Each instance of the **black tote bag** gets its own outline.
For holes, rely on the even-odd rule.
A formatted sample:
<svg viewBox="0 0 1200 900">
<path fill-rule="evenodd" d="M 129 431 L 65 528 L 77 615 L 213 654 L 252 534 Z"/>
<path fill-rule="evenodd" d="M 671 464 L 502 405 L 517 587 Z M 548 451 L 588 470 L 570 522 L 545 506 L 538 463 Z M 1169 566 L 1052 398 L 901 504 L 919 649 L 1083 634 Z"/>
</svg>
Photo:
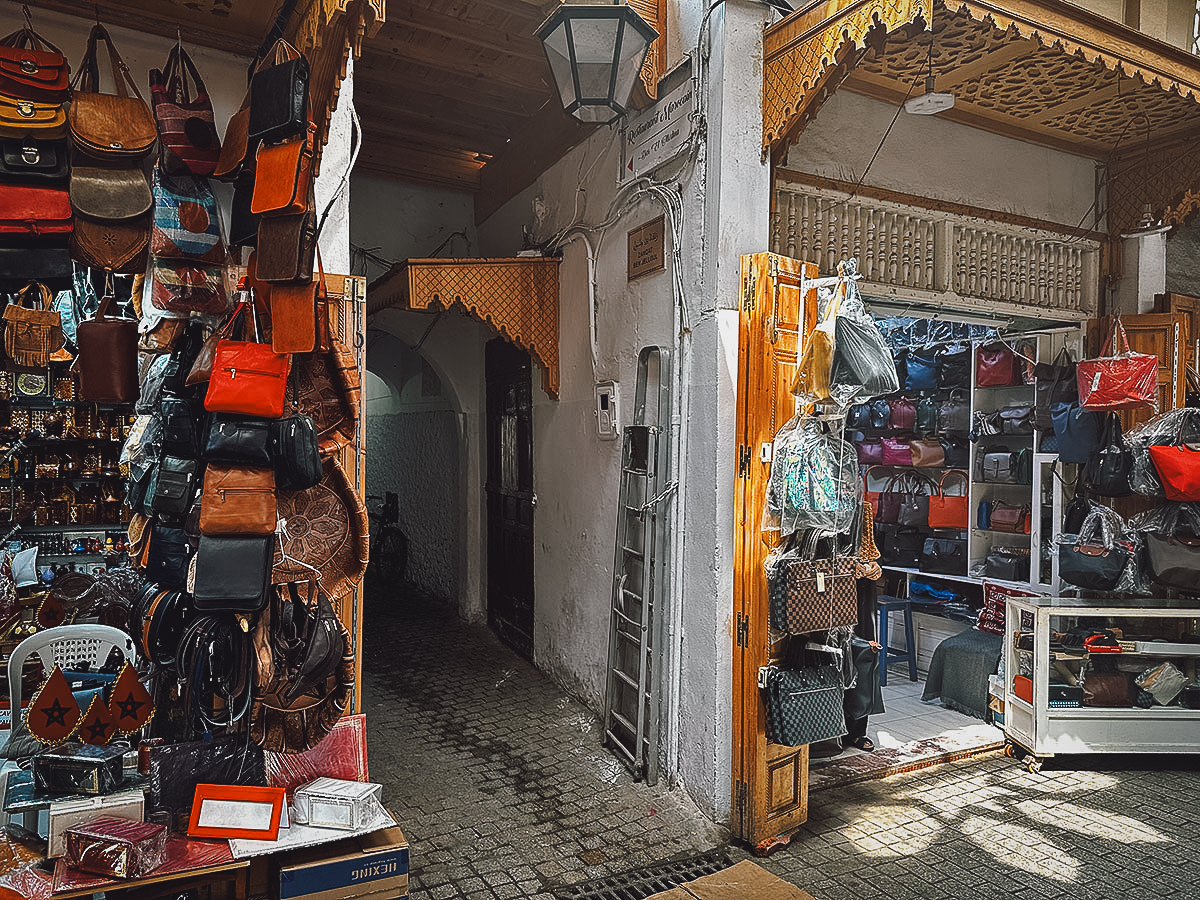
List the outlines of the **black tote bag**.
<svg viewBox="0 0 1200 900">
<path fill-rule="evenodd" d="M 1064 347 L 1052 363 L 1039 363 L 1034 367 L 1035 390 L 1035 426 L 1038 430 L 1047 431 L 1054 429 L 1052 410 L 1056 404 L 1078 403 L 1078 391 L 1076 383 L 1076 364 Z"/>
</svg>

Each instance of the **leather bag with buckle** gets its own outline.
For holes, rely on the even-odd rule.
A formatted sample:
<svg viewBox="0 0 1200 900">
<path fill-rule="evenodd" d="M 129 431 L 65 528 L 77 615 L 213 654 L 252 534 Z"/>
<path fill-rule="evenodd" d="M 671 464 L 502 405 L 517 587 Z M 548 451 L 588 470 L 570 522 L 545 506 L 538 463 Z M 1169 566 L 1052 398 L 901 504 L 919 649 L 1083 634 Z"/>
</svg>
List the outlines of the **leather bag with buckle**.
<svg viewBox="0 0 1200 900">
<path fill-rule="evenodd" d="M 990 508 L 988 519 L 988 528 L 993 531 L 1012 533 L 1029 533 L 1031 525 L 1031 514 L 1029 505 L 1017 505 L 1006 503 L 1002 501 L 995 501 Z"/>
<path fill-rule="evenodd" d="M 69 65 L 63 53 L 31 28 L 27 27 L 0 38 L 0 94 L 10 98 L 60 104 L 68 100 L 69 78 Z"/>
<path fill-rule="evenodd" d="M 75 229 L 68 191 L 58 187 L 38 186 L 23 184 L 5 184 L 0 192 L 0 236 L 23 236 L 33 238 L 47 237 L 51 238 L 70 234 Z M 10 255 L 20 255 L 27 252 L 26 248 L 7 248 Z M 30 277 L 38 277 L 38 272 L 33 272 Z"/>
<path fill-rule="evenodd" d="M 106 222 L 117 222 L 144 217 L 150 210 L 153 203 L 153 195 L 144 175 L 139 168 L 109 168 L 77 165 L 72 167 L 70 177 L 70 198 L 72 207 L 77 214 L 95 220 Z"/>
<path fill-rule="evenodd" d="M 210 463 L 206 468 L 201 498 L 199 530 L 206 535 L 241 534 L 273 534 L 276 526 L 277 511 L 275 474 L 271 469 L 224 463 Z"/>
<path fill-rule="evenodd" d="M 291 215 L 305 212 L 309 206 L 309 196 L 313 175 L 314 146 L 316 127 L 310 122 L 305 133 L 274 145 L 263 145 L 258 148 L 255 179 L 250 210 L 255 214 L 267 216 Z"/>
<path fill-rule="evenodd" d="M 259 64 L 251 80 L 250 93 L 249 140 L 267 143 L 278 142 L 304 132 L 308 119 L 310 70 L 307 59 L 286 41 L 281 38 Z"/>
<path fill-rule="evenodd" d="M 62 103 L 44 103 L 27 100 L 18 100 L 0 94 L 0 137 L 21 139 L 30 133 L 40 139 L 51 139 L 66 138 L 68 131 L 68 117 Z"/>
<path fill-rule="evenodd" d="M 39 138 L 32 135 L 26 135 L 19 138 L 0 139 L 0 181 L 7 187 L 16 183 L 27 183 L 37 185 L 63 184 L 68 181 L 69 171 L 67 140 Z"/>
<path fill-rule="evenodd" d="M 65 345 L 60 314 L 51 308 L 52 300 L 49 290 L 43 284 L 31 283 L 19 292 L 14 302 L 5 307 L 3 315 L 5 353 L 15 365 L 26 368 L 44 368 L 48 366 L 51 355 Z"/>
<path fill-rule="evenodd" d="M 1032 434 L 1034 429 L 1034 407 L 1030 404 L 1022 404 L 1003 407 L 999 412 L 1001 429 L 1001 433 L 1009 435 Z"/>
<path fill-rule="evenodd" d="M 310 207 L 307 212 L 285 216 L 264 216 L 259 219 L 256 246 L 256 274 L 260 280 L 274 284 L 287 283 L 307 284 L 312 281 L 316 246 L 316 210 Z"/>
<path fill-rule="evenodd" d="M 79 376 L 79 399 L 94 402 L 120 404 L 135 402 L 139 394 L 137 341 L 138 337 L 138 321 L 110 315 L 114 301 L 111 295 L 106 292 L 94 317 L 78 324 L 76 331 L 77 361 Z"/>
<path fill-rule="evenodd" d="M 149 78 L 154 117 L 158 128 L 160 144 L 160 168 L 171 174 L 211 175 L 221 153 L 221 144 L 216 131 L 211 101 L 202 78 L 192 59 L 180 43 L 171 48 L 164 70 L 150 69 Z"/>
<path fill-rule="evenodd" d="M 243 302 L 242 307 L 226 324 L 216 348 L 213 367 L 205 399 L 205 408 L 212 412 L 230 413 L 276 419 L 283 415 L 287 378 L 291 362 L 291 355 L 275 353 L 269 345 L 255 341 L 234 340 L 229 337 L 235 324 L 244 312 L 247 304 Z"/>
<path fill-rule="evenodd" d="M 275 534 L 265 535 L 224 535 L 202 534 L 196 556 L 194 585 L 192 591 L 196 608 L 203 611 L 256 612 L 263 608 L 270 585 L 272 559 L 276 544 Z"/>
<path fill-rule="evenodd" d="M 157 138 L 157 129 L 152 115 L 127 67 L 116 50 L 105 27 L 97 23 L 91 30 L 86 51 L 75 80 L 69 115 L 72 142 L 81 153 L 111 164 L 133 165 L 153 151 Z M 97 46 L 101 41 L 107 46 L 116 94 L 100 93 Z"/>
</svg>

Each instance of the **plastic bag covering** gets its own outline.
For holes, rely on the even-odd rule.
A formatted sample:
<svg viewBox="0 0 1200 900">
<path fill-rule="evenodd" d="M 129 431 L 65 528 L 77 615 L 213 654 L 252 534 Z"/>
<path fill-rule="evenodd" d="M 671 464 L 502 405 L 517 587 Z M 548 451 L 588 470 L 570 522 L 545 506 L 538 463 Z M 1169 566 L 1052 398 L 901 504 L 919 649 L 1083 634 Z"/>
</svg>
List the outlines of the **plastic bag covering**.
<svg viewBox="0 0 1200 900">
<path fill-rule="evenodd" d="M 785 425 L 776 436 L 764 512 L 762 530 L 789 534 L 801 528 L 816 528 L 824 531 L 839 532 L 849 529 L 858 508 L 861 487 L 855 446 L 828 432 L 820 422 L 796 416 Z"/>
<path fill-rule="evenodd" d="M 12 825 L 0 828 L 0 900 L 6 900 L 10 897 L 18 897 L 24 900 L 49 900 L 53 890 L 53 882 L 49 875 L 37 867 L 44 862 L 45 839 Z"/>
<path fill-rule="evenodd" d="M 1146 594 L 1150 591 L 1139 563 L 1142 553 L 1143 540 L 1141 534 L 1135 530 L 1113 509 L 1093 503 L 1091 509 L 1085 518 L 1078 535 L 1064 533 L 1059 535 L 1057 543 L 1059 551 L 1064 547 L 1078 544 L 1102 546 L 1108 548 L 1123 546 L 1130 554 L 1129 562 L 1124 568 L 1117 583 L 1112 590 L 1118 592 Z"/>
<path fill-rule="evenodd" d="M 153 873 L 155 878 L 230 863 L 233 859 L 228 841 L 201 840 L 191 839 L 178 835 L 171 835 L 167 840 L 162 863 Z M 60 858 L 55 867 L 53 881 L 53 893 L 62 893 L 68 891 L 101 891 L 111 886 L 128 883 L 119 880 L 75 870 L 67 865 L 65 858 Z"/>
<path fill-rule="evenodd" d="M 1157 413 L 1158 356 L 1134 352 L 1130 348 L 1125 331 L 1118 316 L 1113 327 L 1114 339 L 1119 336 L 1121 350 L 1117 355 L 1081 361 L 1076 367 L 1077 383 L 1081 407 L 1091 410 L 1119 410 L 1149 407 Z"/>
<path fill-rule="evenodd" d="M 867 399 L 895 392 L 900 389 L 893 355 L 877 325 L 865 309 L 854 280 L 857 270 L 857 259 L 851 259 L 844 262 L 840 268 L 847 276 L 846 295 L 837 309 L 835 325 L 835 343 L 830 378 L 830 397 L 841 409 L 860 399 Z"/>
<path fill-rule="evenodd" d="M 1193 574 L 1187 565 L 1188 554 L 1196 552 L 1194 537 L 1200 537 L 1200 503 L 1179 503 L 1169 502 L 1133 516 L 1127 523 L 1127 531 L 1137 535 L 1145 545 L 1146 577 L 1160 586 L 1193 593 L 1200 575 L 1200 568 Z M 1172 545 L 1179 547 L 1175 540 L 1177 534 L 1185 539 L 1184 553 L 1171 552 Z M 1171 571 L 1162 571 L 1158 566 L 1164 566 Z"/>
<path fill-rule="evenodd" d="M 290 803 L 296 788 L 322 777 L 329 777 L 360 782 L 369 782 L 366 746 L 365 714 L 342 717 L 326 737 L 315 748 L 299 753 L 263 752 L 268 786 L 285 788 Z"/>
<path fill-rule="evenodd" d="M 1169 446 L 1200 441 L 1200 408 L 1181 408 L 1168 411 L 1152 418 L 1126 434 L 1125 442 L 1132 455 L 1132 465 L 1129 480 L 1132 491 L 1145 496 L 1164 497 L 1163 487 L 1148 451 L 1149 446 Z"/>
<path fill-rule="evenodd" d="M 835 343 L 835 331 L 837 310 L 847 289 L 847 280 L 841 279 L 834 289 L 818 289 L 819 324 L 807 335 L 797 366 L 791 390 L 800 402 L 808 404 L 830 400 L 830 375 Z"/>
<path fill-rule="evenodd" d="M 1182 690 L 1187 681 L 1187 677 L 1169 660 L 1158 665 L 1147 669 L 1135 678 L 1135 684 L 1152 695 L 1156 703 L 1164 706 L 1170 704 Z"/>
</svg>

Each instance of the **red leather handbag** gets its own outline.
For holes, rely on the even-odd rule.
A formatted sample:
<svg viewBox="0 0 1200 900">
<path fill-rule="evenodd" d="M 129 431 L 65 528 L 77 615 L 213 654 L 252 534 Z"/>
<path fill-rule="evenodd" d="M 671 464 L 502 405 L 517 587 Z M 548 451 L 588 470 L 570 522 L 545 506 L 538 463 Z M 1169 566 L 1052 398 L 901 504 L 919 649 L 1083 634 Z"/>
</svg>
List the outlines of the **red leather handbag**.
<svg viewBox="0 0 1200 900">
<path fill-rule="evenodd" d="M 978 347 L 976 355 L 976 387 L 1012 386 L 1022 384 L 1022 379 L 1016 358 L 1012 350 L 1006 344 L 999 342 Z"/>
<path fill-rule="evenodd" d="M 1117 355 L 1080 361 L 1076 368 L 1077 383 L 1081 407 L 1088 410 L 1116 410 L 1149 407 L 1157 411 L 1157 395 L 1159 358 L 1155 355 L 1138 353 L 1131 350 L 1127 336 L 1118 316 L 1114 320 L 1111 343 L 1115 347 L 1119 336 L 1121 350 Z"/>
<path fill-rule="evenodd" d="M 881 442 L 882 446 L 882 464 L 887 465 L 912 466 L 912 454 L 909 440 L 901 438 L 883 438 Z"/>
<path fill-rule="evenodd" d="M 969 523 L 969 512 L 967 492 L 967 479 L 965 473 L 954 469 L 943 474 L 938 484 L 937 492 L 929 497 L 928 523 L 930 528 L 943 528 L 966 529 Z M 946 479 L 957 475 L 963 482 L 963 493 L 959 495 L 949 495 L 945 493 L 944 483 Z"/>
<path fill-rule="evenodd" d="M 914 431 L 916 422 L 916 408 L 914 403 L 911 399 L 900 397 L 888 401 L 890 409 L 890 429 L 894 431 Z"/>
<path fill-rule="evenodd" d="M 27 26 L 0 39 L 0 93 L 12 98 L 44 103 L 62 103 L 68 99 L 69 77 L 69 65 L 63 53 Z"/>
<path fill-rule="evenodd" d="M 257 323 L 253 313 L 253 301 L 243 301 L 224 327 L 216 347 L 211 375 L 204 404 L 208 411 L 246 415 L 264 418 L 280 418 L 283 414 L 287 381 L 291 362 L 290 354 L 276 354 L 268 344 L 258 342 Z M 255 341 L 232 340 L 234 326 L 246 312 L 247 305 L 255 325 Z"/>
<path fill-rule="evenodd" d="M 1151 461 L 1161 480 L 1167 499 L 1177 501 L 1189 501 L 1200 500 L 1200 444 L 1185 444 L 1176 446 L 1150 446 L 1148 450 Z"/>
<path fill-rule="evenodd" d="M 72 211 L 68 191 L 60 188 L 7 184 L 0 191 L 0 235 L 51 236 L 71 233 L 73 229 Z"/>
</svg>

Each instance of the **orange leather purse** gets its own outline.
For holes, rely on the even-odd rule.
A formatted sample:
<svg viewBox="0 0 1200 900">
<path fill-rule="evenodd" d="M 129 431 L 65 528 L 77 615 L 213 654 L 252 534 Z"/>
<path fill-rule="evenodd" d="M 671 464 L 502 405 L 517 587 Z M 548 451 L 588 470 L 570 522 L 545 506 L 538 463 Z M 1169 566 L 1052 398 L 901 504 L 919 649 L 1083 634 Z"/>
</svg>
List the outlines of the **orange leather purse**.
<svg viewBox="0 0 1200 900">
<path fill-rule="evenodd" d="M 316 350 L 318 341 L 318 316 L 322 311 L 327 315 L 326 304 L 320 303 L 318 298 L 326 298 L 325 278 L 318 250 L 317 257 L 319 277 L 306 284 L 275 284 L 271 286 L 269 297 L 272 328 L 272 349 L 277 353 L 307 353 Z"/>
<path fill-rule="evenodd" d="M 309 188 L 311 187 L 316 126 L 310 122 L 306 134 L 275 145 L 261 145 L 256 152 L 257 164 L 250 212 L 260 215 L 278 216 L 302 213 L 308 209 Z"/>
</svg>

